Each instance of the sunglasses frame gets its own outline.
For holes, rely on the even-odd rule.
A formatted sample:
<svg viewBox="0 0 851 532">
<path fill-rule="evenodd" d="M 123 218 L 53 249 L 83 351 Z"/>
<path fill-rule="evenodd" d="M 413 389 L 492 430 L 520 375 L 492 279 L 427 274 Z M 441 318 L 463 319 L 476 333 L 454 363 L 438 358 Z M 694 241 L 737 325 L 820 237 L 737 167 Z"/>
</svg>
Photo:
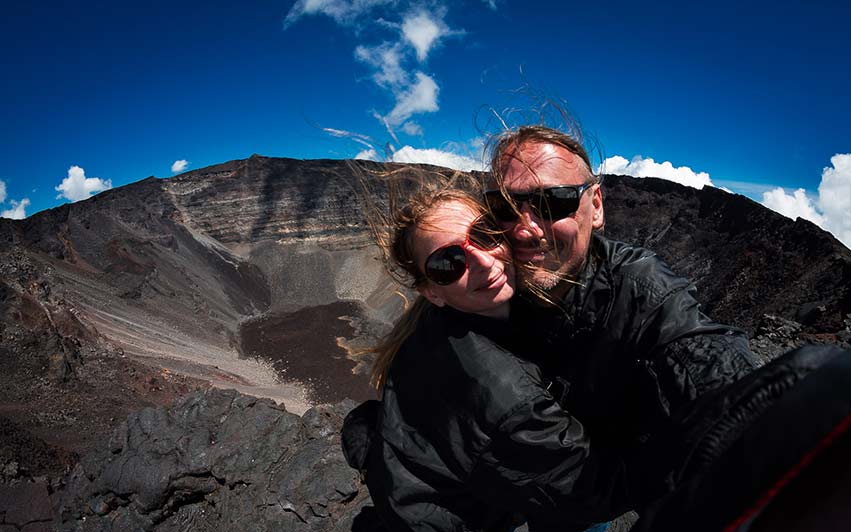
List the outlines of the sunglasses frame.
<svg viewBox="0 0 851 532">
<path fill-rule="evenodd" d="M 468 269 L 469 257 L 466 250 L 467 246 L 472 246 L 481 251 L 486 252 L 490 252 L 506 242 L 502 236 L 504 232 L 499 226 L 496 219 L 487 214 L 483 214 L 473 221 L 467 231 L 464 242 L 460 244 L 452 244 L 440 247 L 429 254 L 425 262 L 424 273 L 425 278 L 434 283 L 441 286 L 448 286 L 460 280 Z M 430 270 L 438 269 L 428 265 L 433 261 L 448 260 L 439 257 L 452 249 L 456 253 L 456 258 L 460 253 L 464 258 L 464 269 L 459 272 L 456 278 L 454 269 L 445 271 L 452 271 L 453 278 L 449 279 L 437 279 L 430 274 Z M 487 229 L 493 231 L 493 238 L 488 242 L 471 238 L 471 233 L 481 221 L 490 219 L 491 223 Z M 491 247 L 487 244 L 493 244 Z"/>
<path fill-rule="evenodd" d="M 506 207 L 511 206 L 500 189 L 489 190 L 484 193 L 484 201 L 497 221 L 502 222 L 512 222 L 518 219 L 518 215 L 523 203 L 527 203 L 534 214 L 540 218 L 552 222 L 567 218 L 575 214 L 578 209 L 584 193 L 595 185 L 598 181 L 594 181 L 576 185 L 561 185 L 536 189 L 532 192 L 520 193 L 508 193 L 510 200 L 514 205 L 510 216 L 501 216 L 507 212 L 499 207 L 494 208 L 494 203 L 488 199 L 496 196 L 497 201 L 504 202 Z M 552 206 L 563 200 L 575 200 L 575 207 L 569 212 L 552 213 Z M 576 197 L 556 197 L 555 194 L 561 190 L 572 190 Z"/>
</svg>

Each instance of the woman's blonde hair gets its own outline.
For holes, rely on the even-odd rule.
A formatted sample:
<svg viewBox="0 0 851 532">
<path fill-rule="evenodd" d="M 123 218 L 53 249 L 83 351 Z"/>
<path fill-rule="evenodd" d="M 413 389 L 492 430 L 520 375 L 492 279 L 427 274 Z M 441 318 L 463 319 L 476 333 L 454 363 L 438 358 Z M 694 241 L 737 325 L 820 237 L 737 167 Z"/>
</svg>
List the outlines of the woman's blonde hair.
<svg viewBox="0 0 851 532">
<path fill-rule="evenodd" d="M 481 200 L 483 188 L 481 179 L 468 173 L 458 172 L 445 173 L 421 168 L 404 167 L 395 170 L 383 172 L 368 172 L 361 180 L 363 201 L 366 205 L 366 218 L 374 238 L 382 253 L 382 259 L 386 270 L 401 285 L 415 290 L 428 281 L 416 261 L 414 253 L 414 236 L 417 228 L 427 227 L 437 215 L 436 209 L 448 202 L 459 202 L 469 206 L 477 213 L 482 214 L 486 212 Z M 405 341 L 415 330 L 419 320 L 434 308 L 423 296 L 419 295 L 396 322 L 390 332 L 375 346 L 365 351 L 377 355 L 371 371 L 370 382 L 378 391 L 382 389 L 394 357 Z"/>
</svg>

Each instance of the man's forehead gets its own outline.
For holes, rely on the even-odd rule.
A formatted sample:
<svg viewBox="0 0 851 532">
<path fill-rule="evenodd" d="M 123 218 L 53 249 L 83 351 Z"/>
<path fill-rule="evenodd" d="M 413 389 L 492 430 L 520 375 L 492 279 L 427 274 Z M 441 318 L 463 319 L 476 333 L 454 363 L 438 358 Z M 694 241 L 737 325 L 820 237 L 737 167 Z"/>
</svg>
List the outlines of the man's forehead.
<svg viewBox="0 0 851 532">
<path fill-rule="evenodd" d="M 502 172 L 505 186 L 515 190 L 531 190 L 537 188 L 558 185 L 580 184 L 587 181 L 588 171 L 584 162 L 580 157 L 560 145 L 545 143 L 525 144 L 518 149 L 506 153 L 506 160 Z"/>
</svg>

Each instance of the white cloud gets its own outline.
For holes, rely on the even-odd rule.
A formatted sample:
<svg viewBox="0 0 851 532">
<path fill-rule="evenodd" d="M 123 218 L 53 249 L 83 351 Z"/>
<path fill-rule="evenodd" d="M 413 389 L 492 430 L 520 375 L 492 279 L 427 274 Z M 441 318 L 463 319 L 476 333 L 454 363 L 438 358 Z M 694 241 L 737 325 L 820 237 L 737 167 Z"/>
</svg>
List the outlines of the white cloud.
<svg viewBox="0 0 851 532">
<path fill-rule="evenodd" d="M 809 220 L 830 232 L 847 247 L 851 248 L 851 153 L 847 154 L 836 154 L 831 159 L 832 166 L 823 169 L 817 198 L 810 198 L 803 189 L 798 189 L 790 194 L 778 187 L 763 193 L 762 204 L 783 215 L 793 219 L 798 217 Z"/>
<path fill-rule="evenodd" d="M 23 198 L 20 202 L 15 200 L 10 200 L 11 208 L 0 212 L 0 218 L 18 219 L 22 219 L 26 218 L 26 209 L 30 204 L 30 200 L 27 198 Z"/>
<path fill-rule="evenodd" d="M 178 173 L 183 172 L 187 168 L 189 164 L 187 160 L 175 160 L 171 166 L 172 173 Z"/>
<path fill-rule="evenodd" d="M 779 187 L 763 193 L 763 199 L 762 204 L 771 209 L 793 220 L 799 217 L 813 222 L 822 227 L 825 219 L 816 211 L 815 202 L 808 197 L 804 189 L 800 188 L 796 190 L 791 194 L 787 194 L 782 188 Z"/>
<path fill-rule="evenodd" d="M 408 146 L 404 146 L 392 154 L 390 161 L 402 163 L 423 163 L 446 167 L 464 171 L 477 170 L 483 170 L 483 166 L 482 162 L 470 157 L 436 149 L 419 149 Z"/>
<path fill-rule="evenodd" d="M 75 165 L 69 168 L 68 175 L 54 190 L 61 192 L 56 198 L 64 198 L 73 202 L 86 199 L 99 192 L 112 188 L 111 180 L 103 180 L 96 177 L 86 178 L 84 169 Z"/>
<path fill-rule="evenodd" d="M 445 13 L 440 13 L 438 18 L 433 18 L 430 13 L 423 9 L 409 13 L 404 17 L 401 29 L 403 38 L 415 49 L 417 58 L 421 62 L 426 60 L 431 49 L 437 42 L 441 38 L 449 34 L 449 29 L 443 21 L 442 18 Z"/>
<path fill-rule="evenodd" d="M 376 7 L 386 4 L 393 3 L 394 0 L 299 0 L 292 6 L 284 21 L 283 26 L 285 30 L 303 15 L 310 15 L 323 14 L 332 18 L 340 25 L 350 25 Z"/>
<path fill-rule="evenodd" d="M 378 152 L 374 149 L 370 148 L 361 151 L 353 157 L 355 159 L 376 161 L 379 161 Z"/>
<path fill-rule="evenodd" d="M 825 218 L 824 228 L 832 233 L 849 248 L 851 248 L 851 153 L 846 154 L 837 154 L 830 158 L 832 167 L 823 168 L 821 181 L 818 188 L 819 194 L 818 204 Z"/>
<path fill-rule="evenodd" d="M 377 69 L 372 78 L 378 85 L 384 88 L 397 88 L 402 86 L 408 82 L 408 75 L 401 65 L 402 58 L 400 45 L 385 42 L 380 45 L 371 47 L 360 45 L 355 48 L 355 57 L 359 60 Z"/>
<path fill-rule="evenodd" d="M 404 90 L 397 94 L 397 103 L 391 111 L 385 118 L 390 125 L 395 126 L 401 124 L 414 114 L 428 112 L 434 112 L 438 110 L 437 98 L 439 89 L 433 78 L 421 72 L 416 72 L 416 81 Z"/>
<path fill-rule="evenodd" d="M 444 21 L 448 8 L 440 2 L 427 4 L 417 1 L 415 7 L 404 10 L 397 0 L 297 0 L 286 16 L 284 23 L 285 30 L 304 15 L 326 15 L 342 26 L 354 31 L 356 37 L 380 35 L 387 35 L 388 30 L 395 33 L 395 38 L 384 39 L 378 44 L 363 42 L 354 49 L 354 58 L 372 68 L 371 79 L 380 87 L 390 92 L 394 98 L 394 105 L 390 113 L 374 112 L 373 114 L 386 129 L 394 141 L 398 143 L 393 129 L 415 114 L 439 111 L 437 100 L 438 85 L 434 78 L 421 72 L 416 72 L 411 63 L 424 62 L 446 37 L 464 35 L 465 31 L 452 29 Z M 406 134 L 422 135 L 422 128 L 414 124 L 406 126 Z M 496 1 L 487 2 L 493 10 L 496 6 Z"/>
<path fill-rule="evenodd" d="M 598 173 L 621 175 L 627 175 L 635 177 L 655 177 L 668 180 L 699 189 L 706 185 L 714 186 L 707 172 L 696 172 L 686 166 L 675 167 L 668 161 L 657 163 L 651 158 L 644 158 L 636 155 L 631 161 L 618 155 L 607 158 L 597 169 Z"/>
<path fill-rule="evenodd" d="M 415 136 L 422 135 L 423 133 L 422 127 L 414 122 L 409 121 L 402 124 L 402 131 L 408 135 Z"/>
<path fill-rule="evenodd" d="M 0 180 L 0 203 L 4 202 L 7 196 L 7 193 L 6 184 L 4 181 Z"/>
</svg>

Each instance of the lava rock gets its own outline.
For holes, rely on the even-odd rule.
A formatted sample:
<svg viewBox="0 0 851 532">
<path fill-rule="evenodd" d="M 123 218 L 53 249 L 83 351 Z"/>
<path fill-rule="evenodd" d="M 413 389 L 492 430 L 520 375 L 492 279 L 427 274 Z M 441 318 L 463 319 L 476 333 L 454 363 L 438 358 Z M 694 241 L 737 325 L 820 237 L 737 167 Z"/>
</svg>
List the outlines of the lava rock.
<svg viewBox="0 0 851 532">
<path fill-rule="evenodd" d="M 339 433 L 343 417 L 355 405 L 351 400 L 338 405 L 314 407 L 301 418 L 271 401 L 243 395 L 231 390 L 211 390 L 193 393 L 169 408 L 146 409 L 130 416 L 102 448 L 86 456 L 67 478 L 61 495 L 58 528 L 64 531 L 151 530 L 263 530 L 314 531 L 350 530 L 369 500 L 357 472 L 348 467 L 340 450 Z M 372 519 L 359 519 L 368 525 Z"/>
</svg>

